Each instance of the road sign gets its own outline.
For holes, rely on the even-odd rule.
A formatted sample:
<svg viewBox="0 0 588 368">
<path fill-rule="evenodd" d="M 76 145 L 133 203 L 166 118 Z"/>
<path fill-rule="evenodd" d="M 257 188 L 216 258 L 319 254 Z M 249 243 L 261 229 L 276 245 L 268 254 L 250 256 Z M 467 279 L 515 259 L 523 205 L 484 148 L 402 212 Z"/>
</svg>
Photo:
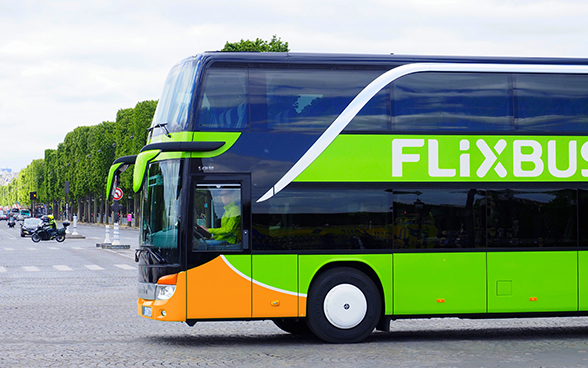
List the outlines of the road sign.
<svg viewBox="0 0 588 368">
<path fill-rule="evenodd" d="M 123 192 L 121 188 L 116 188 L 114 192 L 113 199 L 118 201 L 118 200 L 122 199 L 123 195 Z"/>
</svg>

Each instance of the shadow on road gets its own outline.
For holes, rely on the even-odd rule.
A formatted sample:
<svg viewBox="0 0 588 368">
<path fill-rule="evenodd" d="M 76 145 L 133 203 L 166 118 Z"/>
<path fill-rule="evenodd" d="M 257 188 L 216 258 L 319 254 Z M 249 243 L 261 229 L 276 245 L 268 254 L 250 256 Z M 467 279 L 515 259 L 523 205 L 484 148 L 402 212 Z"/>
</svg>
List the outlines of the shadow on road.
<svg viewBox="0 0 588 368">
<path fill-rule="evenodd" d="M 407 331 L 375 332 L 362 342 L 362 344 L 376 343 L 403 342 L 470 341 L 474 342 L 485 341 L 509 341 L 580 339 L 588 339 L 588 326 L 563 327 L 509 327 L 466 329 L 427 330 Z M 311 335 L 297 336 L 285 333 L 251 335 L 247 334 L 241 335 L 232 333 L 226 335 L 210 334 L 167 336 L 151 336 L 145 337 L 147 342 L 159 345 L 182 346 L 188 347 L 201 346 L 221 346 L 248 345 L 255 346 L 310 345 L 323 344 L 323 342 Z"/>
</svg>

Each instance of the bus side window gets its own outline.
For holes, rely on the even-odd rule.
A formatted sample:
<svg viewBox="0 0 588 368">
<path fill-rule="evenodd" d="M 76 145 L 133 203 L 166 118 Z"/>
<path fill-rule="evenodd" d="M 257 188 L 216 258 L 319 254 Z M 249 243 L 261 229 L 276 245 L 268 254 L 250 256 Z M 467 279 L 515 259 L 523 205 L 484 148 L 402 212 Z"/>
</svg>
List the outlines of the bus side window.
<svg viewBox="0 0 588 368">
<path fill-rule="evenodd" d="M 460 73 L 439 73 L 432 72 L 410 74 L 399 79 L 393 83 L 392 100 L 394 124 L 395 130 L 405 131 L 426 130 L 436 131 L 467 132 L 507 131 L 512 129 L 513 117 L 510 93 L 510 76 L 506 74 Z"/>
<path fill-rule="evenodd" d="M 584 133 L 588 132 L 588 75 L 544 75 L 522 74 L 515 76 L 516 124 L 517 131 L 534 131 L 541 132 L 548 131 L 555 132 Z"/>
<path fill-rule="evenodd" d="M 332 124 L 358 94 L 374 79 L 383 71 L 369 70 L 328 70 L 287 69 L 285 70 L 274 70 L 258 71 L 253 80 L 254 85 L 253 101 L 266 101 L 265 117 L 259 116 L 260 120 L 266 123 L 264 129 L 273 130 L 296 131 L 322 130 Z M 367 122 L 369 129 L 380 129 L 382 123 L 378 120 L 374 122 Z"/>
<path fill-rule="evenodd" d="M 206 77 L 199 107 L 198 118 L 198 126 L 202 128 L 236 130 L 243 130 L 247 128 L 249 124 L 249 113 L 247 103 L 247 71 L 244 69 L 231 69 L 219 68 L 209 70 Z"/>
</svg>

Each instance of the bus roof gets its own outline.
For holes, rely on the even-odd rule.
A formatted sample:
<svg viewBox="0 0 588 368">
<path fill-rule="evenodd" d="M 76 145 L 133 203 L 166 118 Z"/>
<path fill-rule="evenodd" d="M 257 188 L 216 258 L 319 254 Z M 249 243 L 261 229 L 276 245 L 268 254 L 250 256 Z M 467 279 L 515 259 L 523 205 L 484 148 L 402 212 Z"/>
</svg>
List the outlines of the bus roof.
<svg viewBox="0 0 588 368">
<path fill-rule="evenodd" d="M 555 65 L 588 65 L 588 58 L 518 57 L 449 56 L 396 55 L 392 54 L 339 54 L 317 53 L 278 53 L 244 52 L 206 52 L 193 57 L 202 57 L 204 64 L 221 63 L 256 63 L 279 64 L 323 64 L 356 65 L 391 67 L 409 63 L 479 63 L 502 64 L 532 64 Z"/>
</svg>

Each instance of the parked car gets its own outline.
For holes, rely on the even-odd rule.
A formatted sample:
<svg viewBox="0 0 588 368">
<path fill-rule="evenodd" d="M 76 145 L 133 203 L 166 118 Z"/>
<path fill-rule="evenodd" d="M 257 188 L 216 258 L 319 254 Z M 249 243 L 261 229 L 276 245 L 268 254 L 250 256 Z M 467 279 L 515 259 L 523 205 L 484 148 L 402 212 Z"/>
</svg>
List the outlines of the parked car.
<svg viewBox="0 0 588 368">
<path fill-rule="evenodd" d="M 42 224 L 42 220 L 37 218 L 26 218 L 21 225 L 21 229 L 20 233 L 21 237 L 25 237 L 27 235 L 32 235 L 33 232 Z"/>
</svg>

